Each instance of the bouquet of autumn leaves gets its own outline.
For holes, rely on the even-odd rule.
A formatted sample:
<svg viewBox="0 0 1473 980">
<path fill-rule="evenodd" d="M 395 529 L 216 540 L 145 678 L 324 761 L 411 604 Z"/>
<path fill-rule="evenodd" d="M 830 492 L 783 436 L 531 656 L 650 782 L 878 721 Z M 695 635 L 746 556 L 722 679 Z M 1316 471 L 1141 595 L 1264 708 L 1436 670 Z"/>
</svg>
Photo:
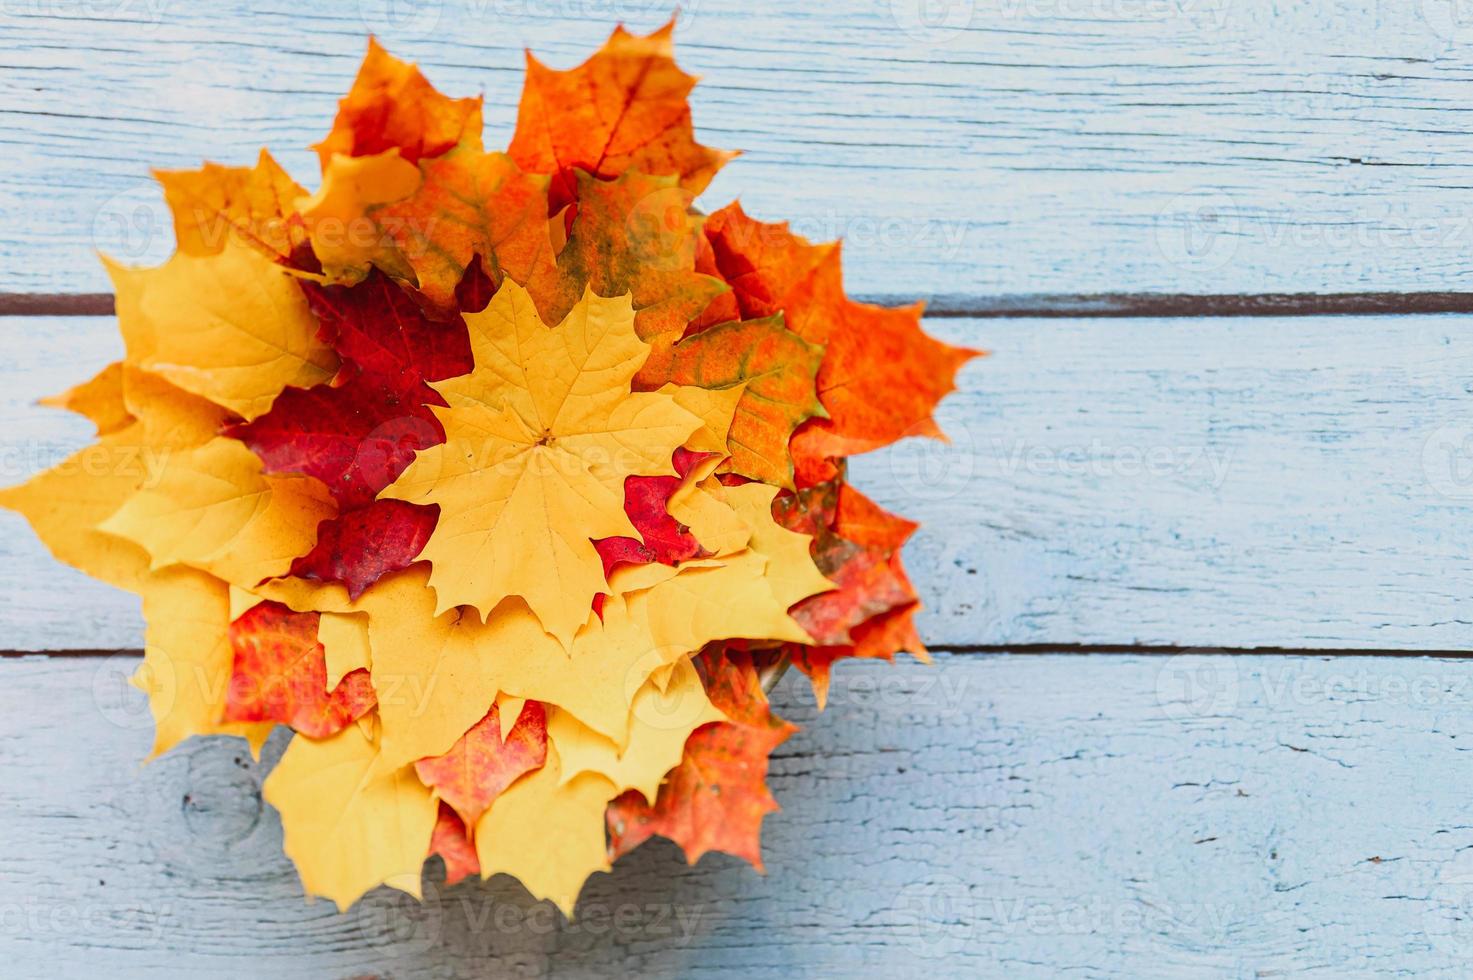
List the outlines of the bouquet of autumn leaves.
<svg viewBox="0 0 1473 980">
<path fill-rule="evenodd" d="M 765 785 L 769 753 L 795 730 L 771 713 L 759 678 L 786 659 L 811 676 L 821 703 L 836 659 L 925 653 L 911 624 L 917 601 L 899 558 L 913 524 L 883 511 L 844 482 L 844 457 L 935 430 L 930 414 L 968 356 L 921 333 L 919 308 L 882 309 L 845 298 L 837 245 L 814 245 L 733 205 L 703 216 L 690 203 L 732 155 L 695 142 L 687 99 L 694 80 L 674 64 L 670 26 L 643 38 L 619 30 L 588 63 L 563 72 L 530 59 L 515 133 L 506 153 L 483 150 L 480 98 L 450 99 L 374 43 L 319 152 L 323 182 L 309 195 L 263 151 L 256 165 L 158 173 L 177 231 L 177 253 L 158 269 L 110 265 L 126 358 L 53 401 L 95 421 L 100 443 L 0 497 L 27 518 L 58 559 L 143 597 L 145 656 L 134 682 L 150 697 L 159 754 L 194 734 L 242 735 L 257 751 L 277 723 L 296 733 L 264 786 L 307 891 L 345 906 L 383 882 L 419 896 L 422 863 L 439 853 L 450 880 L 505 871 L 570 914 L 585 879 L 655 834 L 676 840 L 691 861 L 719 849 L 759 864 L 759 824 L 777 806 Z"/>
</svg>

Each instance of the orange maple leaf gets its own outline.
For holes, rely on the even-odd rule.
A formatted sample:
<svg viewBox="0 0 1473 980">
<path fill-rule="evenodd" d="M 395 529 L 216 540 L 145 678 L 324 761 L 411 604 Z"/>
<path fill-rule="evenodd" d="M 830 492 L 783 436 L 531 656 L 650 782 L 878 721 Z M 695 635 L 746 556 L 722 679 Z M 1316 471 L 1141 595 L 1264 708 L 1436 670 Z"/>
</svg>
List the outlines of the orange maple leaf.
<svg viewBox="0 0 1473 980">
<path fill-rule="evenodd" d="M 527 701 L 506 739 L 502 740 L 499 706 L 494 703 L 483 718 L 460 738 L 446 754 L 417 761 L 414 765 L 419 778 L 456 811 L 467 828 L 473 828 L 495 799 L 518 778 L 541 767 L 546 759 L 547 736 L 545 710 L 539 702 Z"/>
<path fill-rule="evenodd" d="M 445 864 L 446 872 L 445 885 L 453 885 L 466 878 L 480 873 L 480 863 L 475 847 L 467 834 L 465 824 L 449 805 L 441 800 L 437 820 L 432 834 L 429 852 L 430 856 L 439 855 Z"/>
<path fill-rule="evenodd" d="M 647 387 L 666 382 L 712 389 L 745 385 L 728 433 L 729 469 L 741 475 L 777 486 L 793 487 L 795 474 L 788 446 L 797 426 L 825 411 L 816 396 L 815 381 L 821 372 L 825 352 L 784 327 L 781 315 L 761 319 L 727 322 L 687 338 L 670 349 L 664 364 L 654 371 L 648 361 L 635 382 Z"/>
<path fill-rule="evenodd" d="M 820 709 L 825 705 L 833 662 L 849 657 L 887 659 L 903 649 L 924 661 L 929 659 L 912 622 L 920 600 L 902 566 L 901 549 L 918 525 L 884 510 L 848 484 L 835 482 L 813 486 L 774 503 L 774 515 L 791 530 L 812 535 L 814 559 L 824 575 L 838 586 L 835 590 L 808 598 L 791 609 L 791 614 L 814 637 L 815 645 L 785 647 L 794 664 L 810 677 Z"/>
<path fill-rule="evenodd" d="M 602 297 L 630 293 L 636 313 L 636 328 L 641 339 L 654 347 L 641 378 L 650 386 L 658 387 L 654 374 L 670 345 L 680 338 L 690 322 L 727 288 L 719 279 L 695 271 L 694 264 L 700 225 L 690 211 L 691 195 L 671 178 L 630 171 L 612 180 L 600 180 L 582 172 L 573 175 L 580 201 L 565 244 L 557 256 L 555 268 L 536 269 L 527 285 L 546 321 L 557 322 L 581 299 L 586 284 Z"/>
<path fill-rule="evenodd" d="M 210 163 L 195 171 L 154 170 L 154 176 L 161 184 L 173 217 L 178 251 L 196 256 L 216 255 L 224 248 L 226 238 L 233 235 L 273 258 L 299 265 L 305 259 L 307 227 L 295 210 L 295 201 L 306 193 L 263 148 L 254 167 L 231 167 Z"/>
<path fill-rule="evenodd" d="M 286 724 L 307 737 L 322 739 L 332 735 L 374 708 L 377 700 L 366 669 L 351 670 L 330 693 L 327 689 L 327 673 L 324 649 L 317 639 L 318 613 L 297 613 L 274 601 L 253 606 L 230 624 L 229 636 L 234 658 L 232 675 L 227 692 L 223 720 L 245 722 L 273 721 Z"/>
<path fill-rule="evenodd" d="M 350 92 L 341 100 L 335 122 L 327 137 L 315 146 L 325 173 L 334 153 L 350 157 L 370 156 L 395 148 L 409 164 L 441 155 L 457 145 L 481 148 L 482 98 L 450 99 L 436 90 L 414 64 L 402 61 L 389 54 L 371 37 L 365 57 Z"/>
<path fill-rule="evenodd" d="M 633 170 L 678 177 L 682 188 L 692 195 L 702 192 L 718 169 L 737 154 L 707 147 L 695 142 L 688 96 L 696 81 L 675 64 L 672 37 L 675 24 L 673 20 L 644 38 L 630 34 L 620 25 L 603 47 L 582 65 L 563 71 L 548 68 L 527 52 L 526 73 L 515 133 L 508 152 L 524 170 L 552 176 L 551 214 L 580 197 L 575 169 L 608 178 Z"/>
<path fill-rule="evenodd" d="M 771 712 L 750 652 L 716 648 L 697 657 L 711 702 L 730 719 L 697 728 L 687 741 L 683 760 L 667 777 L 653 806 L 637 791 L 628 791 L 611 802 L 607 811 L 611 859 L 616 859 L 653 836 L 664 836 L 679 844 L 691 865 L 709 851 L 721 851 L 745 859 L 761 872 L 760 831 L 764 816 L 779 809 L 765 783 L 770 753 L 798 729 Z"/>
<path fill-rule="evenodd" d="M 459 147 L 435 159 L 420 161 L 422 181 L 417 192 L 376 212 L 374 216 L 417 278 L 418 288 L 429 308 L 445 314 L 456 310 L 455 291 L 476 255 L 494 287 L 507 277 L 524 284 L 555 278 L 555 256 L 546 218 L 547 180 L 521 171 L 505 153 L 484 153 L 477 147 Z"/>
<path fill-rule="evenodd" d="M 795 434 L 791 447 L 800 486 L 824 481 L 838 474 L 833 459 L 874 450 L 909 435 L 942 436 L 931 415 L 939 400 L 955 388 L 955 374 L 965 362 L 983 352 L 948 345 L 926 335 L 919 327 L 924 304 L 895 309 L 851 301 L 843 292 L 839 244 L 813 245 L 790 232 L 786 223 L 767 224 L 750 219 L 736 203 L 713 214 L 704 225 L 716 267 L 731 286 L 743 316 L 766 316 L 782 310 L 788 327 L 811 343 L 825 345 L 826 353 L 818 377 L 818 395 L 830 417 L 809 421 Z M 884 397 L 874 397 L 874 379 L 884 379 Z"/>
</svg>

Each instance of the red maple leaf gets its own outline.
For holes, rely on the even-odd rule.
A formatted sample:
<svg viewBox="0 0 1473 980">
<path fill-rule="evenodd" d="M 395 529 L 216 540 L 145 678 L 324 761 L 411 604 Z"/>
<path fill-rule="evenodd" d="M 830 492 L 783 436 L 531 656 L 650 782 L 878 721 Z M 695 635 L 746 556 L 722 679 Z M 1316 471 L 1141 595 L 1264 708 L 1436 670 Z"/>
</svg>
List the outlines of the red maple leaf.
<svg viewBox="0 0 1473 980">
<path fill-rule="evenodd" d="M 366 669 L 349 672 L 329 693 L 324 649 L 317 639 L 318 613 L 297 613 L 276 602 L 264 602 L 248 610 L 230 625 L 229 637 L 233 653 L 233 672 L 226 694 L 224 720 L 243 722 L 273 721 L 285 724 L 311 738 L 326 738 L 373 709 L 377 700 Z"/>
<path fill-rule="evenodd" d="M 439 509 L 437 505 L 419 505 L 397 500 L 377 500 L 319 525 L 317 542 L 312 551 L 294 561 L 289 574 L 326 582 L 342 582 L 347 588 L 351 599 L 357 599 L 367 588 L 384 575 L 407 567 L 414 562 L 434 529 Z"/>
<path fill-rule="evenodd" d="M 619 563 L 633 564 L 660 563 L 670 565 L 709 554 L 686 527 L 668 514 L 669 500 L 691 469 L 710 455 L 679 448 L 672 457 L 678 476 L 626 477 L 624 511 L 640 535 L 640 539 L 621 537 L 597 539 L 593 543 L 603 562 L 606 578 Z"/>
<path fill-rule="evenodd" d="M 472 836 L 476 824 L 498 795 L 521 776 L 541 767 L 545 763 L 547 740 L 545 710 L 540 702 L 527 701 L 504 743 L 502 739 L 498 705 L 493 704 L 487 714 L 458 740 L 446 754 L 417 761 L 414 766 L 420 778 L 457 812 Z"/>
</svg>

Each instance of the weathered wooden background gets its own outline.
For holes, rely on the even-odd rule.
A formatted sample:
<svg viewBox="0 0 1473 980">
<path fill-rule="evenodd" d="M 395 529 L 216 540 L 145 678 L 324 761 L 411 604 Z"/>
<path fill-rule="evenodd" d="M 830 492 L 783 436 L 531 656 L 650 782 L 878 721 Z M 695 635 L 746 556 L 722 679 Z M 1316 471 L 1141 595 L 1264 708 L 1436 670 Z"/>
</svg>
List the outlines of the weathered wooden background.
<svg viewBox="0 0 1473 980">
<path fill-rule="evenodd" d="M 939 666 L 846 665 L 824 715 L 795 680 L 776 699 L 805 729 L 778 753 L 772 784 L 785 810 L 767 821 L 768 878 L 718 856 L 686 869 L 672 846 L 648 846 L 592 885 L 571 927 L 503 880 L 430 891 L 425 907 L 379 892 L 346 917 L 304 900 L 259 787 L 263 771 L 229 741 L 199 742 L 143 769 L 147 712 L 123 683 L 141 636 L 135 603 L 51 562 L 18 519 L 0 515 L 0 686 L 0 975 L 146 977 L 826 976 L 1464 976 L 1473 955 L 1473 664 L 1454 656 L 1473 647 L 1473 336 L 1463 314 L 1473 309 L 1473 17 L 1461 0 L 951 0 L 833 0 L 820 4 L 696 0 L 683 5 L 683 62 L 705 76 L 695 114 L 707 142 L 747 149 L 706 195 L 821 237 L 845 236 L 851 291 L 873 298 L 931 297 L 936 334 L 991 349 L 942 413 L 955 445 L 908 444 L 855 464 L 857 483 L 927 526 L 907 554 L 930 609 L 923 624 Z M 618 18 L 649 29 L 669 14 L 654 0 L 345 0 L 190 3 L 166 0 L 0 0 L 0 309 L 48 314 L 0 319 L 0 477 L 17 480 L 87 440 L 87 425 L 31 404 L 113 358 L 118 347 L 105 307 L 97 248 L 136 261 L 164 258 L 172 240 L 148 167 L 248 161 L 263 143 L 309 184 L 311 155 L 372 31 L 451 92 L 486 91 L 489 143 L 510 131 L 526 45 L 562 66 L 586 55 Z"/>
</svg>

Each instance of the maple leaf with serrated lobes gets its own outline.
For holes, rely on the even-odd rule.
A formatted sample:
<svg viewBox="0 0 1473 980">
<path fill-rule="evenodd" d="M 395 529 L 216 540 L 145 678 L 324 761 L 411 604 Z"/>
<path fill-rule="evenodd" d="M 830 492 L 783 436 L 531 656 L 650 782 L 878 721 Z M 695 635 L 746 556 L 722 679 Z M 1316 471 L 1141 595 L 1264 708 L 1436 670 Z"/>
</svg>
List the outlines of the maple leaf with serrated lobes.
<svg viewBox="0 0 1473 980">
<path fill-rule="evenodd" d="M 625 567 L 615 572 L 601 620 L 585 608 L 586 623 L 569 649 L 548 633 L 524 602 L 505 602 L 484 622 L 461 607 L 435 614 L 436 598 L 422 563 L 383 579 L 352 608 L 368 614 L 373 674 L 399 693 L 383 692 L 379 711 L 385 764 L 405 764 L 447 751 L 499 695 L 537 700 L 569 711 L 583 724 L 620 745 L 628 741 L 631 700 L 645 680 L 668 663 L 715 640 L 757 635 L 778 642 L 807 642 L 811 639 L 786 612 L 796 603 L 830 586 L 812 565 L 807 537 L 779 527 L 771 517 L 772 488 L 751 484 L 730 490 L 733 511 L 752 528 L 750 546 L 714 565 L 676 569 L 665 566 Z"/>
<path fill-rule="evenodd" d="M 314 739 L 297 734 L 262 786 L 262 797 L 280 813 L 285 851 L 296 866 L 307 894 L 330 898 L 342 912 L 369 890 L 383 883 L 419 898 L 422 894 L 422 871 L 439 811 L 434 797 L 408 766 L 382 771 L 379 744 L 356 725 L 349 725 L 327 739 Z"/>
<path fill-rule="evenodd" d="M 376 155 L 394 148 L 409 164 L 438 156 L 458 145 L 481 146 L 482 98 L 449 99 L 436 90 L 414 64 L 401 61 L 388 53 L 370 36 L 364 60 L 348 94 L 341 101 L 330 135 L 314 147 L 325 171 L 334 155 L 353 157 Z"/>
<path fill-rule="evenodd" d="M 887 514 L 847 485 L 830 481 L 775 500 L 774 515 L 786 528 L 813 536 L 813 555 L 818 569 L 838 588 L 809 598 L 794 608 L 793 614 L 819 645 L 836 646 L 852 643 L 851 629 L 874 616 L 919 601 L 899 565 L 898 550 L 917 525 Z M 841 514 L 841 501 L 847 501 L 849 512 L 858 510 L 876 519 L 893 521 L 889 539 L 864 544 L 845 535 L 846 531 L 862 533 L 865 529 L 847 527 Z"/>
<path fill-rule="evenodd" d="M 590 874 L 610 870 L 605 848 L 603 817 L 608 800 L 616 794 L 612 782 L 595 773 L 583 773 L 564 781 L 556 748 L 549 744 L 546 764 L 507 789 L 483 817 L 473 833 L 483 878 L 499 873 L 513 874 L 535 898 L 551 900 L 570 918 L 579 893 Z"/>
<path fill-rule="evenodd" d="M 521 776 L 542 766 L 546 758 L 547 740 L 546 714 L 540 702 L 527 701 L 503 741 L 500 706 L 493 703 L 486 715 L 472 727 L 444 755 L 417 760 L 415 769 L 421 780 L 456 811 L 472 837 L 477 822 L 500 794 Z"/>
<path fill-rule="evenodd" d="M 199 257 L 217 254 L 224 248 L 227 237 L 235 237 L 274 260 L 295 267 L 314 267 L 316 261 L 307 245 L 307 229 L 294 205 L 306 193 L 263 148 L 254 167 L 231 167 L 207 162 L 200 170 L 157 170 L 153 172 L 163 189 L 166 202 L 172 213 L 178 252 Z"/>
<path fill-rule="evenodd" d="M 141 545 L 149 554 L 153 571 L 178 562 L 207 571 L 237 586 L 249 589 L 263 580 L 285 573 L 297 556 L 309 552 L 315 542 L 318 524 L 334 515 L 335 508 L 323 484 L 311 478 L 262 474 L 260 460 L 238 441 L 219 436 L 196 448 L 168 453 L 160 473 L 137 490 L 97 528 Z"/>
<path fill-rule="evenodd" d="M 708 148 L 695 142 L 688 96 L 697 79 L 680 70 L 673 59 L 673 20 L 644 38 L 635 36 L 618 26 L 604 46 L 583 64 L 564 72 L 548 68 L 527 52 L 526 77 L 509 154 L 525 171 L 552 175 L 551 214 L 580 197 L 574 169 L 609 178 L 633 170 L 660 175 L 674 175 L 691 196 L 701 193 L 714 175 L 736 153 Z"/>
<path fill-rule="evenodd" d="M 612 180 L 599 180 L 584 172 L 577 173 L 579 205 L 565 244 L 558 254 L 555 268 L 541 267 L 525 282 L 545 319 L 560 319 L 581 297 L 586 287 L 604 296 L 630 294 L 637 313 L 635 323 L 640 337 L 652 346 L 651 356 L 639 379 L 639 387 L 656 388 L 667 379 L 660 376 L 670 346 L 682 336 L 688 325 L 727 287 L 720 279 L 697 272 L 693 266 L 701 222 L 691 211 L 691 196 L 673 178 L 630 171 Z"/>
<path fill-rule="evenodd" d="M 876 449 L 911 435 L 943 437 L 931 417 L 936 404 L 955 387 L 954 377 L 961 366 L 983 352 L 947 345 L 921 331 L 922 305 L 893 309 L 852 301 L 843 292 L 839 244 L 813 245 L 789 231 L 786 223 L 770 224 L 751 220 L 735 203 L 710 215 L 703 227 L 717 270 L 729 285 L 744 317 L 762 317 L 782 310 L 787 327 L 807 341 L 825 346 L 825 355 L 817 377 L 818 396 L 828 415 L 808 422 L 795 434 L 791 447 L 799 482 L 806 485 L 834 478 L 838 471 L 831 460 Z M 884 397 L 873 397 L 873 379 L 884 379 Z"/>
<path fill-rule="evenodd" d="M 229 634 L 233 665 L 222 718 L 228 722 L 280 722 L 311 738 L 327 738 L 375 708 L 376 698 L 367 670 L 353 670 L 329 692 L 324 648 L 318 641 L 318 613 L 295 613 L 277 602 L 263 602 L 246 611 L 231 624 Z"/>
<path fill-rule="evenodd" d="M 432 321 L 404 290 L 377 272 L 355 288 L 323 287 L 311 283 L 303 285 L 323 341 L 331 344 L 342 365 L 334 384 L 283 391 L 270 412 L 253 421 L 228 428 L 226 433 L 245 442 L 262 460 L 267 472 L 304 474 L 321 480 L 331 491 L 341 513 L 320 527 L 316 548 L 293 563 L 292 573 L 346 584 L 354 598 L 386 572 L 406 567 L 418 555 L 436 521 L 434 509 L 373 499 L 411 463 L 415 450 L 442 442 L 444 431 L 428 406 L 444 402 L 427 383 L 467 372 L 472 364 L 468 337 L 462 324 Z"/>
<path fill-rule="evenodd" d="M 681 762 L 688 737 L 697 727 L 726 718 L 707 698 L 698 671 L 685 657 L 670 664 L 669 675 L 662 685 L 653 678 L 644 683 L 631 702 L 629 743 L 622 747 L 584 726 L 568 712 L 553 709 L 548 721 L 548 736 L 555 745 L 562 765 L 561 779 L 566 782 L 584 772 L 594 772 L 608 779 L 617 791 L 633 789 L 653 804 L 665 775 Z"/>
<path fill-rule="evenodd" d="M 334 352 L 317 338 L 317 325 L 294 278 L 256 250 L 229 237 L 218 254 L 201 256 L 177 253 L 158 268 L 132 268 L 105 261 L 115 289 L 119 324 L 125 343 L 127 364 L 156 374 L 176 386 L 250 420 L 267 412 L 284 388 L 312 386 L 330 378 L 338 366 Z"/>
<path fill-rule="evenodd" d="M 836 481 L 820 484 L 776 499 L 773 513 L 786 528 L 813 536 L 813 554 L 820 571 L 837 586 L 835 590 L 808 598 L 793 607 L 792 614 L 814 638 L 814 645 L 786 647 L 795 665 L 810 677 L 820 709 L 826 702 L 832 664 L 848 657 L 889 659 L 902 649 L 925 661 L 929 658 L 912 624 L 920 602 L 903 567 L 900 550 L 918 525 L 883 510 L 848 484 Z"/>
<path fill-rule="evenodd" d="M 724 388 L 740 384 L 745 386 L 728 433 L 731 472 L 777 486 L 792 487 L 794 482 L 793 461 L 788 447 L 795 429 L 806 420 L 824 414 L 815 387 L 825 351 L 786 329 L 780 314 L 762 319 L 729 322 L 712 327 L 678 342 L 658 378 L 649 380 L 706 388 Z"/>
<path fill-rule="evenodd" d="M 617 859 L 653 836 L 663 836 L 679 844 L 691 865 L 709 851 L 721 851 L 745 859 L 760 871 L 764 870 L 760 850 L 760 828 L 764 816 L 779 809 L 765 783 L 769 754 L 798 729 L 770 712 L 751 653 L 719 646 L 697 657 L 711 701 L 729 720 L 705 725 L 689 736 L 681 763 L 669 774 L 654 804 L 649 803 L 636 791 L 626 792 L 608 805 L 609 858 Z"/>
<path fill-rule="evenodd" d="M 381 497 L 441 506 L 440 519 L 421 556 L 430 563 L 439 612 L 456 605 L 474 606 L 484 618 L 508 595 L 521 596 L 548 631 L 566 647 L 587 619 L 593 597 L 608 588 L 593 539 L 635 535 L 623 505 L 624 480 L 627 476 L 673 474 L 672 454 L 701 424 L 700 418 L 680 407 L 671 393 L 631 393 L 630 382 L 649 350 L 635 334 L 629 297 L 605 299 L 590 292 L 556 328 L 546 327 L 525 290 L 508 280 L 481 314 L 466 314 L 476 366 L 469 375 L 432 384 L 449 405 L 435 410 L 446 431 L 446 442 L 423 450 Z"/>
</svg>

